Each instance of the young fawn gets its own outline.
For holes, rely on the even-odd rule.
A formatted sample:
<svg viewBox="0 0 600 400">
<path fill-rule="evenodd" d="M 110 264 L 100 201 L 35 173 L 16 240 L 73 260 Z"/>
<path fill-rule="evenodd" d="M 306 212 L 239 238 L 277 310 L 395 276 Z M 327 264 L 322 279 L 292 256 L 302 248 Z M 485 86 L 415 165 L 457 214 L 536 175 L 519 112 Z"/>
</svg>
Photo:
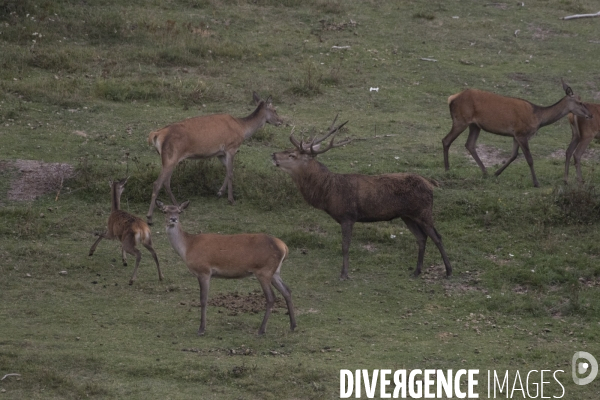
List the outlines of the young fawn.
<svg viewBox="0 0 600 400">
<path fill-rule="evenodd" d="M 127 266 L 126 257 L 126 253 L 136 256 L 136 263 L 129 285 L 133 284 L 137 277 L 137 272 L 141 258 L 141 252 L 135 247 L 141 243 L 151 254 L 156 264 L 159 276 L 159 280 L 163 280 L 164 277 L 160 269 L 158 258 L 152 246 L 151 233 L 149 226 L 143 220 L 120 209 L 120 198 L 128 178 L 110 182 L 111 190 L 111 213 L 108 220 L 107 229 L 104 233 L 99 234 L 98 238 L 90 249 L 89 256 L 92 256 L 100 241 L 104 238 L 112 240 L 120 240 L 122 248 L 122 255 L 123 265 Z"/>
</svg>

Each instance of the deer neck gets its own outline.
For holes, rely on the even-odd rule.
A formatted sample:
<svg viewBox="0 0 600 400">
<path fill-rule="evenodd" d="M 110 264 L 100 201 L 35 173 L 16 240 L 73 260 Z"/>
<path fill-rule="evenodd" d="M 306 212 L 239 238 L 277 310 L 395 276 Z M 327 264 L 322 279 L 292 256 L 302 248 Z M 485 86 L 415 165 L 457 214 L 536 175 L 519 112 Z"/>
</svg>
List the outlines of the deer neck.
<svg viewBox="0 0 600 400">
<path fill-rule="evenodd" d="M 313 159 L 307 166 L 297 173 L 292 176 L 293 180 L 306 201 L 311 205 L 316 208 L 324 210 L 327 205 L 329 196 L 333 191 L 335 183 L 335 174 L 328 170 L 326 166 Z"/>
<path fill-rule="evenodd" d="M 568 98 L 566 95 L 565 97 L 553 105 L 548 107 L 534 106 L 534 113 L 537 117 L 539 122 L 539 127 L 541 127 L 552 124 L 565 116 L 569 113 L 568 104 Z"/>
<path fill-rule="evenodd" d="M 249 139 L 254 133 L 265 125 L 266 121 L 266 117 L 262 111 L 263 107 L 265 107 L 265 103 L 261 102 L 258 106 L 254 111 L 254 112 L 246 117 L 240 119 L 240 121 L 244 127 L 244 140 Z"/>
<path fill-rule="evenodd" d="M 120 197 L 118 194 L 115 186 L 113 186 L 111 190 L 111 212 L 114 212 L 120 209 Z"/>
<path fill-rule="evenodd" d="M 178 223 L 174 226 L 166 226 L 166 232 L 172 247 L 180 256 L 186 262 L 187 244 L 187 234 L 182 229 L 180 223 Z"/>
</svg>

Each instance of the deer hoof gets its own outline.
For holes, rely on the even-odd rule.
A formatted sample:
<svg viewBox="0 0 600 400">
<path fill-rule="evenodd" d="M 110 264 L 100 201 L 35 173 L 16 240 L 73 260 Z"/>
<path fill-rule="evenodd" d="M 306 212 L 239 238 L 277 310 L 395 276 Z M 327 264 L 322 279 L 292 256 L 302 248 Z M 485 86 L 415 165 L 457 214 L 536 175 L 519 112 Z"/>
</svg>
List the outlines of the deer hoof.
<svg viewBox="0 0 600 400">
<path fill-rule="evenodd" d="M 129 285 L 133 285 L 134 281 L 135 280 L 130 280 L 129 283 Z"/>
<path fill-rule="evenodd" d="M 154 225 L 153 224 L 152 220 L 152 216 L 147 216 L 147 224 L 150 226 Z"/>
<path fill-rule="evenodd" d="M 197 336 L 204 336 L 205 333 L 204 330 L 200 331 L 200 329 L 197 333 Z"/>
</svg>

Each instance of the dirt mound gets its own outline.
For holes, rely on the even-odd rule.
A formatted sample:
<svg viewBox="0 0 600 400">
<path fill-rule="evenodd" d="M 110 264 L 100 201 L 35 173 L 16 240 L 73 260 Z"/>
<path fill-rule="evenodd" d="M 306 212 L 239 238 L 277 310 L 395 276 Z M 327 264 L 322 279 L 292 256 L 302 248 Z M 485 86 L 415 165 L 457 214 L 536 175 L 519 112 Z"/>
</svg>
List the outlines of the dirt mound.
<svg viewBox="0 0 600 400">
<path fill-rule="evenodd" d="M 230 293 L 219 294 L 209 299 L 208 305 L 212 306 L 223 307 L 230 311 L 230 315 L 236 315 L 239 313 L 264 313 L 265 309 L 265 297 L 262 291 L 258 291 L 246 294 L 241 294 L 236 292 Z M 277 312 L 277 308 L 287 309 L 284 299 L 278 296 L 276 299 L 273 312 Z"/>
<path fill-rule="evenodd" d="M 73 176 L 74 169 L 70 164 L 62 163 L 46 163 L 35 160 L 17 160 L 13 161 L 0 161 L 0 171 L 9 170 L 17 170 L 16 177 L 12 180 L 7 195 L 8 200 L 15 201 L 31 201 L 42 195 L 53 192 L 55 193 L 62 187 L 64 180 Z"/>
</svg>

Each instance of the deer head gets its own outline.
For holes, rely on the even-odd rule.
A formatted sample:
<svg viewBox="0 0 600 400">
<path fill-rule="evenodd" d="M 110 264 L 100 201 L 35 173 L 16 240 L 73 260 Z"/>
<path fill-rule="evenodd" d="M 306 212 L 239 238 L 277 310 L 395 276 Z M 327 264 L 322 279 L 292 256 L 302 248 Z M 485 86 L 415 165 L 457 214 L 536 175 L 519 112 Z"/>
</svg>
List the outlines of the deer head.
<svg viewBox="0 0 600 400">
<path fill-rule="evenodd" d="M 580 96 L 574 94 L 571 88 L 566 84 L 561 77 L 561 82 L 566 95 L 568 96 L 568 102 L 569 106 L 568 108 L 570 112 L 576 115 L 587 119 L 591 119 L 592 115 L 586 106 L 581 100 Z"/>
<path fill-rule="evenodd" d="M 176 226 L 179 222 L 179 214 L 183 212 L 189 205 L 189 200 L 185 202 L 178 206 L 174 205 L 166 205 L 157 199 L 156 204 L 160 211 L 165 213 L 167 227 L 171 228 Z"/>
<path fill-rule="evenodd" d="M 345 139 L 341 141 L 335 142 L 335 135 L 348 121 L 341 124 L 336 127 L 335 123 L 337 119 L 337 114 L 324 137 L 318 138 L 315 136 L 307 141 L 297 139 L 293 133 L 293 128 L 290 137 L 290 142 L 294 145 L 294 149 L 287 150 L 272 154 L 273 161 L 276 166 L 289 173 L 291 173 L 298 168 L 302 168 L 302 165 L 308 162 L 318 155 L 326 152 L 333 148 L 340 147 L 350 143 L 352 139 Z M 321 149 L 321 143 L 331 137 L 329 144 L 325 148 Z"/>
<path fill-rule="evenodd" d="M 253 91 L 253 99 L 257 108 L 261 103 L 264 103 L 264 107 L 261 111 L 265 113 L 266 121 L 268 123 L 275 126 L 280 126 L 284 121 L 279 117 L 275 108 L 272 103 L 272 96 L 269 96 L 265 101 L 261 100 L 257 93 Z"/>
</svg>

